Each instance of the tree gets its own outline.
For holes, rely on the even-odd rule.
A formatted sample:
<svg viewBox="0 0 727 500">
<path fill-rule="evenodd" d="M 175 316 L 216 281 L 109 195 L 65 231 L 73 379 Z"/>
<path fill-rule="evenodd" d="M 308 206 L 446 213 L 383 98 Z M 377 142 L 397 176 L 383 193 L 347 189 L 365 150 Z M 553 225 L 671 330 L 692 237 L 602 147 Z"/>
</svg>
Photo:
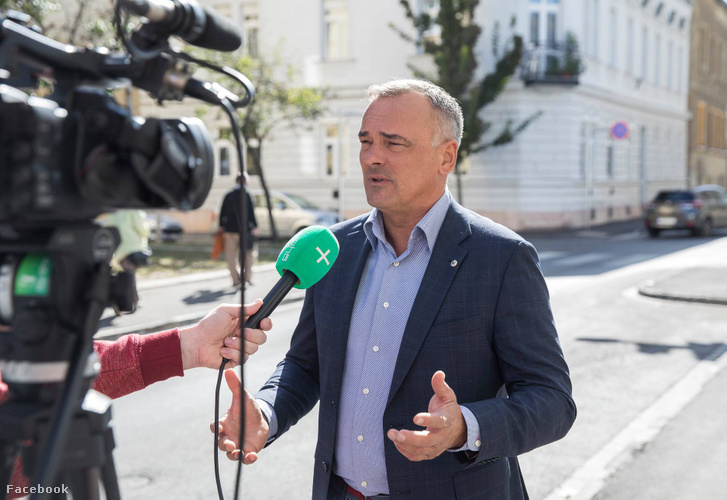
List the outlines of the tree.
<svg viewBox="0 0 727 500">
<path fill-rule="evenodd" d="M 296 72 L 293 66 L 285 63 L 277 56 L 268 59 L 264 56 L 254 57 L 247 55 L 240 57 L 233 54 L 212 53 L 204 51 L 218 64 L 230 67 L 246 75 L 255 85 L 256 92 L 255 97 L 247 107 L 238 110 L 240 129 L 253 162 L 251 173 L 259 176 L 267 203 L 270 223 L 273 238 L 277 238 L 278 234 L 272 215 L 272 209 L 268 186 L 265 178 L 262 159 L 262 146 L 277 126 L 286 125 L 292 127 L 301 126 L 304 121 L 315 119 L 323 113 L 323 90 L 312 88 L 291 86 L 287 83 L 296 80 Z M 225 80 L 222 85 L 239 94 L 244 92 L 242 87 L 235 88 L 229 85 L 229 80 Z"/>
<path fill-rule="evenodd" d="M 493 125 L 481 118 L 480 111 L 498 98 L 519 64 L 523 51 L 523 39 L 516 34 L 500 56 L 499 41 L 499 28 L 495 29 L 492 39 L 492 51 L 497 60 L 494 71 L 476 81 L 477 58 L 474 50 L 482 30 L 474 21 L 474 12 L 480 0 L 440 0 L 438 13 L 435 18 L 427 12 L 414 13 L 408 0 L 399 0 L 408 18 L 419 35 L 415 38 L 394 25 L 390 25 L 402 38 L 415 44 L 432 57 L 436 67 L 436 75 L 427 74 L 414 66 L 410 66 L 416 77 L 429 80 L 443 88 L 460 102 L 464 117 L 464 129 L 455 171 L 459 203 L 463 203 L 461 172 L 462 161 L 472 154 L 512 142 L 517 134 L 524 130 L 540 113 L 536 113 L 515 126 L 512 120 L 508 120 L 502 130 L 490 141 L 482 143 L 482 138 Z M 441 30 L 438 37 L 424 36 L 436 26 Z"/>
<path fill-rule="evenodd" d="M 91 0 L 63 0 L 63 9 L 58 1 L 50 0 L 0 0 L 0 11 L 11 9 L 30 15 L 31 24 L 38 26 L 44 34 L 60 42 L 83 46 L 87 45 L 102 46 L 113 48 L 117 47 L 115 30 L 113 24 L 113 5 L 107 2 L 101 3 Z"/>
</svg>

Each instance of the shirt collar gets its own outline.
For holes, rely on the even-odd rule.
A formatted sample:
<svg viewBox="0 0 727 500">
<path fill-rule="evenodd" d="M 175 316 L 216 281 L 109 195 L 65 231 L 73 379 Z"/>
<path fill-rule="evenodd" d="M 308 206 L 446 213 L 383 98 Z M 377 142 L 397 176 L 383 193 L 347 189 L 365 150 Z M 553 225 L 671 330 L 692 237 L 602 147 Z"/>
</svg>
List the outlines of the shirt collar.
<svg viewBox="0 0 727 500">
<path fill-rule="evenodd" d="M 445 192 L 417 224 L 411 234 L 419 233 L 423 235 L 430 251 L 432 251 L 450 204 L 451 196 L 449 190 L 445 187 Z M 373 251 L 376 251 L 378 243 L 387 244 L 386 240 L 382 213 L 375 207 L 364 223 L 364 231 L 372 247 Z"/>
</svg>

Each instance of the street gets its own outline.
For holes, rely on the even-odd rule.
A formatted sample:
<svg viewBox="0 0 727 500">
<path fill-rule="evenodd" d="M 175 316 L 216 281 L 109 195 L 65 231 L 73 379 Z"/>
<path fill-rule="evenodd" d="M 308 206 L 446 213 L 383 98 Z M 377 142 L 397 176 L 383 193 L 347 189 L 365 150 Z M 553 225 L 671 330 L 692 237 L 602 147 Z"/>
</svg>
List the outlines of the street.
<svg viewBox="0 0 727 500">
<path fill-rule="evenodd" d="M 663 463 L 664 449 L 673 449 L 676 457 L 689 456 L 695 469 L 703 458 L 691 442 L 681 442 L 687 420 L 712 415 L 704 429 L 725 431 L 721 417 L 712 410 L 706 395 L 722 392 L 716 384 L 727 381 L 721 373 L 727 328 L 727 306 L 668 301 L 640 296 L 637 287 L 650 280 L 659 280 L 689 268 L 726 267 L 727 240 L 724 231 L 711 238 L 691 238 L 677 232 L 650 241 L 636 222 L 611 228 L 527 236 L 539 251 L 563 348 L 571 372 L 579 418 L 565 439 L 521 456 L 521 463 L 528 492 L 533 499 L 586 498 L 716 498 L 710 494 L 726 490 L 725 477 L 715 477 L 699 490 L 687 488 L 674 497 L 669 481 L 681 478 L 672 471 L 685 469 L 683 463 Z M 184 376 L 157 384 L 114 402 L 115 456 L 123 498 L 146 499 L 171 498 L 198 499 L 214 498 L 213 439 L 208 427 L 213 418 L 215 372 L 197 369 Z M 315 415 L 309 415 L 287 434 L 261 453 L 258 463 L 243 469 L 243 499 L 309 498 L 317 424 Z M 235 299 L 222 277 L 212 281 L 141 291 L 144 314 L 170 317 L 188 315 L 190 303 L 207 311 L 218 302 Z M 272 316 L 274 325 L 267 342 L 245 367 L 245 385 L 254 393 L 285 353 L 302 301 L 282 305 Z M 231 499 L 236 468 L 221 455 L 222 483 Z M 262 272 L 247 297 L 262 296 L 275 280 L 271 272 L 266 278 Z M 701 442 L 718 453 L 718 441 L 702 433 Z M 648 492 L 639 476 L 630 469 L 649 471 Z M 223 409 L 229 405 L 228 389 L 223 385 Z M 119 326 L 108 319 L 105 331 Z M 652 444 L 658 455 L 651 454 Z"/>
</svg>

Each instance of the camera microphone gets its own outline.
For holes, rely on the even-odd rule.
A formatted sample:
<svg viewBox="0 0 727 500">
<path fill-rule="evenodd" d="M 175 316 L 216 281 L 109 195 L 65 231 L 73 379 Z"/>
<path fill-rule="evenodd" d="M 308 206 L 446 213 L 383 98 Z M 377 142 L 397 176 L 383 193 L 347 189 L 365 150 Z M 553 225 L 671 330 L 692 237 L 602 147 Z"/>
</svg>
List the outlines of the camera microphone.
<svg viewBox="0 0 727 500">
<path fill-rule="evenodd" d="M 231 22 L 212 10 L 202 7 L 197 0 L 119 0 L 121 8 L 132 14 L 146 18 L 154 28 L 167 34 L 176 36 L 189 43 L 198 47 L 221 51 L 235 51 L 242 45 L 242 38 L 238 30 Z"/>
</svg>

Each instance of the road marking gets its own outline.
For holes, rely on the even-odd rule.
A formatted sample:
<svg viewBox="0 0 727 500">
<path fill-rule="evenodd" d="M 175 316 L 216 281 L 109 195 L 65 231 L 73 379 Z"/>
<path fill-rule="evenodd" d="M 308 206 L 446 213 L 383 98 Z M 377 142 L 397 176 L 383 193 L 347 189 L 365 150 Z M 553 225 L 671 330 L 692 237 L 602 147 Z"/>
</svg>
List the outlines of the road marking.
<svg viewBox="0 0 727 500">
<path fill-rule="evenodd" d="M 542 252 L 538 252 L 538 257 L 541 262 L 547 260 L 553 259 L 566 255 L 566 252 L 560 251 L 544 251 Z"/>
<path fill-rule="evenodd" d="M 578 469 L 548 496 L 545 500 L 590 500 L 605 486 L 609 477 L 633 458 L 635 451 L 642 448 L 656 437 L 666 424 L 671 420 L 695 398 L 700 394 L 705 385 L 717 375 L 727 364 L 727 345 L 721 345 L 713 350 L 707 358 L 699 362 L 680 380 L 664 393 Z"/>
<path fill-rule="evenodd" d="M 608 259 L 609 254 L 605 253 L 586 253 L 586 254 L 563 258 L 554 261 L 549 264 L 567 267 L 573 267 L 591 263 L 604 261 Z"/>
<path fill-rule="evenodd" d="M 316 250 L 320 253 L 321 257 L 317 260 L 317 264 L 321 262 L 321 260 L 325 260 L 326 264 L 326 265 L 330 266 L 330 264 L 327 258 L 326 258 L 328 254 L 329 254 L 331 250 L 329 248 L 325 253 L 318 247 L 316 247 Z"/>
</svg>

